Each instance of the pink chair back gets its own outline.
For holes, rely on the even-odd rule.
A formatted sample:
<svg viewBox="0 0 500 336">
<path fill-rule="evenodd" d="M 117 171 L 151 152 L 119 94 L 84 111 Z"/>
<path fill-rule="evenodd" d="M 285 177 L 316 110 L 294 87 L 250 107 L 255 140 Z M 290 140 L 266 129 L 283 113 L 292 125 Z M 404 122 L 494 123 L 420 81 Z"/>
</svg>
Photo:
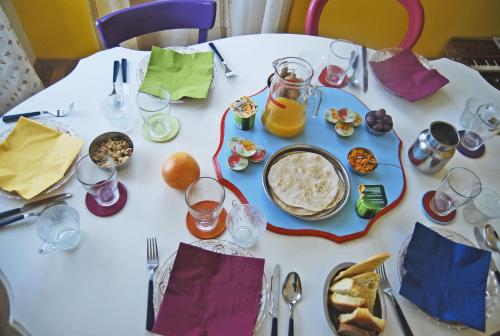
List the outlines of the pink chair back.
<svg viewBox="0 0 500 336">
<path fill-rule="evenodd" d="M 424 23 L 424 12 L 420 0 L 396 0 L 406 9 L 408 16 L 408 26 L 407 31 L 403 39 L 399 45 L 400 48 L 406 49 L 410 49 L 415 45 L 419 38 L 423 29 Z M 319 21 L 322 11 L 328 0 L 311 0 L 307 13 L 305 29 L 306 34 L 318 36 L 318 31 Z"/>
</svg>

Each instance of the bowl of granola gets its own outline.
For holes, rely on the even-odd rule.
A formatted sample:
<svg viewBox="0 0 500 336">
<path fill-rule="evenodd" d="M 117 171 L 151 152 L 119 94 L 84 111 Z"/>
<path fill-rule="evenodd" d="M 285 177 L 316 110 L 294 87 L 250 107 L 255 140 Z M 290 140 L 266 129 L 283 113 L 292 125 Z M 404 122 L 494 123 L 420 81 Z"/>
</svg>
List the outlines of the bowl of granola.
<svg viewBox="0 0 500 336">
<path fill-rule="evenodd" d="M 133 151 L 133 143 L 129 136 L 120 132 L 107 132 L 96 137 L 91 143 L 89 147 L 89 155 L 93 162 L 101 166 L 104 156 L 108 156 L 112 157 L 116 165 L 117 169 L 125 168 L 129 163 L 131 159 Z"/>
</svg>

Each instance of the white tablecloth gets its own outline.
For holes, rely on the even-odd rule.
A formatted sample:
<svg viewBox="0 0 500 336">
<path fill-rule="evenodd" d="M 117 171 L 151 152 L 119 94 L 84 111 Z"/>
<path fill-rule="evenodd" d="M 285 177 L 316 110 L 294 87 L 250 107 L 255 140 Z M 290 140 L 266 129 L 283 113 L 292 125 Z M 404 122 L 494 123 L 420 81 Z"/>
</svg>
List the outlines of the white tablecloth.
<svg viewBox="0 0 500 336">
<path fill-rule="evenodd" d="M 187 150 L 200 163 L 202 175 L 215 176 L 211 158 L 217 148 L 221 115 L 230 103 L 241 96 L 254 93 L 263 88 L 272 69 L 272 60 L 308 52 L 326 53 L 330 39 L 293 35 L 252 35 L 226 39 L 215 42 L 228 63 L 241 76 L 227 81 L 218 61 L 214 86 L 207 99 L 174 105 L 172 111 L 181 123 L 180 133 L 174 141 L 161 144 L 149 142 L 141 136 L 139 114 L 131 134 L 135 147 L 132 164 L 118 175 L 128 190 L 128 203 L 121 212 L 108 218 L 96 217 L 89 213 L 84 204 L 85 191 L 74 177 L 59 190 L 75 194 L 68 202 L 80 212 L 82 239 L 76 250 L 41 256 L 36 252 L 39 242 L 34 221 L 0 229 L 0 267 L 10 281 L 14 301 L 12 315 L 34 335 L 145 335 L 147 281 L 145 237 L 157 236 L 161 262 L 177 249 L 179 242 L 191 242 L 197 239 L 188 232 L 185 223 L 186 207 L 183 193 L 167 187 L 160 176 L 161 165 L 170 153 Z M 262 238 L 250 251 L 256 256 L 266 258 L 265 271 L 269 278 L 276 262 L 281 265 L 283 281 L 286 272 L 295 271 L 301 275 L 304 299 L 295 307 L 295 330 L 297 335 L 331 335 L 323 310 L 323 287 L 326 276 L 336 264 L 346 261 L 359 261 L 377 252 L 388 251 L 393 255 L 386 264 L 390 282 L 397 293 L 399 289 L 396 260 L 401 243 L 411 234 L 416 220 L 433 227 L 420 210 L 420 199 L 425 190 L 436 188 L 447 169 L 433 175 L 422 174 L 410 165 L 406 153 L 418 134 L 434 120 L 444 120 L 457 125 L 467 97 L 479 96 L 491 101 L 500 99 L 498 91 L 485 82 L 478 73 L 460 64 L 444 59 L 430 63 L 451 82 L 433 96 L 411 104 L 385 91 L 370 72 L 368 93 L 358 88 L 346 87 L 372 109 L 385 108 L 394 120 L 395 128 L 403 141 L 403 163 L 407 176 L 407 192 L 401 204 L 375 224 L 367 235 L 359 239 L 342 244 L 319 238 L 286 236 L 267 231 Z M 113 60 L 128 58 L 133 96 L 137 89 L 135 70 L 147 52 L 116 48 L 98 53 L 82 60 L 69 76 L 16 107 L 11 113 L 63 107 L 73 100 L 76 107 L 63 121 L 73 127 L 86 142 L 85 151 L 93 137 L 111 129 L 99 109 L 100 102 L 111 90 Z M 446 167 L 463 166 L 476 171 L 485 185 L 500 189 L 500 142 L 498 138 L 488 142 L 486 156 L 476 160 L 468 159 L 457 153 Z M 418 311 L 404 298 L 397 296 L 415 335 L 457 335 L 457 331 L 438 326 Z M 466 222 L 459 209 L 457 219 L 445 228 L 459 232 L 474 241 L 472 226 Z M 403 335 L 394 310 L 386 299 L 388 315 L 387 335 Z M 279 334 L 285 336 L 288 326 L 288 309 L 281 299 Z M 490 333 L 500 327 L 498 309 L 486 325 Z M 23 202 L 0 198 L 0 210 L 18 207 Z M 268 335 L 271 331 L 268 317 L 257 335 Z M 229 193 L 225 203 L 227 210 L 235 196 Z M 469 329 L 460 334 L 477 335 L 482 333 Z M 231 240 L 227 232 L 220 238 Z M 208 46 L 204 44 L 198 48 L 208 50 Z"/>
</svg>

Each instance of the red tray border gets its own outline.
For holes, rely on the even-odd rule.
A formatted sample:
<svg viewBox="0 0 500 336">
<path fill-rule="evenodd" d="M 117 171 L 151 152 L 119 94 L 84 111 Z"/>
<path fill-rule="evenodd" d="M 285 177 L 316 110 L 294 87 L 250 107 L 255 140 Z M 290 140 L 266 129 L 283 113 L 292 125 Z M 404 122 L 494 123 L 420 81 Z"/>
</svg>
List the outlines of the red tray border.
<svg viewBox="0 0 500 336">
<path fill-rule="evenodd" d="M 359 238 L 367 234 L 370 229 L 375 222 L 384 215 L 393 209 L 396 208 L 403 198 L 406 192 L 406 176 L 401 159 L 402 147 L 403 144 L 401 139 L 397 133 L 393 130 L 399 141 L 398 156 L 403 175 L 403 190 L 397 199 L 393 202 L 389 204 L 384 208 L 374 217 L 369 221 L 367 227 L 362 231 L 344 236 L 340 236 L 327 232 L 310 229 L 305 229 L 293 230 L 281 228 L 268 223 L 267 224 L 267 229 L 273 232 L 286 235 L 301 236 L 314 236 L 324 238 L 339 243 L 341 243 Z M 223 145 L 224 135 L 224 125 L 227 114 L 230 109 L 229 106 L 225 111 L 222 117 L 220 127 L 220 139 L 218 148 L 212 158 L 213 163 L 218 180 L 225 186 L 235 193 L 241 202 L 248 203 L 246 198 L 236 186 L 222 176 L 222 173 L 218 162 L 217 161 L 217 157 Z M 368 108 L 359 98 L 346 91 L 347 93 L 351 95 L 367 108 Z M 256 93 L 249 96 L 251 97 L 257 95 L 267 89 L 267 86 Z"/>
</svg>

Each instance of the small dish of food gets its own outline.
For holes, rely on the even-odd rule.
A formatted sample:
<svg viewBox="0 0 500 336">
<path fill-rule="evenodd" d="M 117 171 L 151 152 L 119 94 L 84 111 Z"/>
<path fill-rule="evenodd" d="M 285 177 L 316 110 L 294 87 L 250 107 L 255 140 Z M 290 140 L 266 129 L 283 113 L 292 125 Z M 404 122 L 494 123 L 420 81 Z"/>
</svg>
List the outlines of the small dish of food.
<svg viewBox="0 0 500 336">
<path fill-rule="evenodd" d="M 133 142 L 126 134 L 119 132 L 109 132 L 102 134 L 95 138 L 90 145 L 89 149 L 89 153 L 91 160 L 99 166 L 104 155 L 112 157 L 115 162 L 117 169 L 124 168 L 129 164 L 133 151 Z"/>
<path fill-rule="evenodd" d="M 385 303 L 382 290 L 379 286 L 380 277 L 375 271 L 390 255 L 386 253 L 378 253 L 361 262 L 356 264 L 351 262 L 342 263 L 336 266 L 328 275 L 324 286 L 323 304 L 325 314 L 328 324 L 334 335 L 344 336 L 348 335 L 365 336 L 380 336 L 384 334 L 386 323 L 386 314 Z"/>
<path fill-rule="evenodd" d="M 365 124 L 368 132 L 374 135 L 383 135 L 392 130 L 393 126 L 393 121 L 391 116 L 387 114 L 384 109 L 380 109 L 375 111 L 369 111 L 365 116 Z"/>
<path fill-rule="evenodd" d="M 361 147 L 355 147 L 350 150 L 347 156 L 348 163 L 351 169 L 356 173 L 363 175 L 369 174 L 373 172 L 378 166 L 378 161 L 376 157 L 373 152 L 368 149 Z"/>
</svg>

